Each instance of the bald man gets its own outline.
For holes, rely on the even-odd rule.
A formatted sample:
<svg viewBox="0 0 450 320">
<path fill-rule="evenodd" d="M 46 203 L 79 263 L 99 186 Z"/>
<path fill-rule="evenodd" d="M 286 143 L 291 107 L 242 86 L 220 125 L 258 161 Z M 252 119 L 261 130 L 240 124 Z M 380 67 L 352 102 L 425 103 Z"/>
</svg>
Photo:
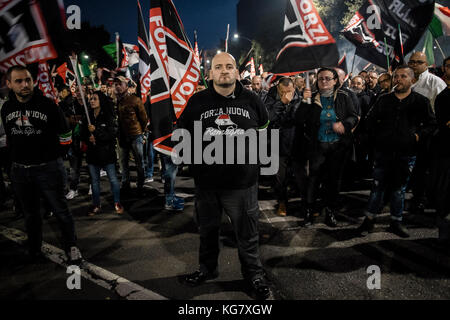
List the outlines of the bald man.
<svg viewBox="0 0 450 320">
<path fill-rule="evenodd" d="M 229 164 L 229 158 L 222 162 L 213 160 L 213 164 L 207 164 L 205 158 L 200 164 L 196 163 L 190 166 L 195 181 L 196 191 L 195 199 L 196 219 L 200 232 L 199 269 L 185 277 L 185 283 L 191 286 L 197 286 L 207 281 L 218 277 L 219 237 L 223 211 L 230 217 L 236 235 L 242 274 L 247 281 L 254 297 L 258 299 L 266 299 L 271 295 L 259 256 L 258 209 L 258 186 L 259 166 L 255 164 Z M 207 89 L 197 93 L 191 98 L 178 122 L 178 127 L 186 129 L 194 138 L 194 129 L 201 125 L 202 136 L 209 136 L 214 142 L 231 138 L 253 131 L 262 130 L 268 127 L 268 113 L 260 98 L 242 86 L 237 79 L 238 72 L 235 59 L 229 53 L 220 53 L 213 58 L 212 63 L 211 81 Z M 215 153 L 240 155 L 244 153 L 247 161 L 249 153 L 249 141 L 242 149 L 233 142 L 229 148 L 227 142 L 219 146 Z M 207 153 L 205 145 L 198 147 L 203 149 L 201 155 Z"/>
<path fill-rule="evenodd" d="M 412 90 L 423 95 L 429 99 L 434 113 L 434 108 L 435 100 L 438 94 L 444 90 L 447 86 L 445 82 L 440 78 L 433 74 L 428 71 L 428 62 L 425 53 L 421 52 L 416 52 L 412 54 L 409 60 L 408 65 L 414 72 L 415 77 L 413 87 L 412 85 Z"/>
</svg>

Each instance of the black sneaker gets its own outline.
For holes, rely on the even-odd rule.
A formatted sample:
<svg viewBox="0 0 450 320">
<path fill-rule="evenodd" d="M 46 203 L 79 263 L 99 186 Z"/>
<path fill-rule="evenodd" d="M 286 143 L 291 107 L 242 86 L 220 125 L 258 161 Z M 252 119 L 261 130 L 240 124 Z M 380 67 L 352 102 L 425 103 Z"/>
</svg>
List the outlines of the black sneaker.
<svg viewBox="0 0 450 320">
<path fill-rule="evenodd" d="M 409 238 L 410 236 L 408 231 L 407 228 L 402 225 L 401 222 L 393 220 L 392 220 L 388 229 L 388 231 L 393 233 L 403 238 Z"/>
<path fill-rule="evenodd" d="M 370 219 L 367 217 L 366 217 L 361 225 L 356 230 L 357 234 L 364 236 L 368 235 L 368 234 L 373 232 L 375 223 L 375 219 Z"/>
<path fill-rule="evenodd" d="M 217 270 L 213 272 L 204 272 L 200 270 L 198 270 L 193 273 L 189 274 L 184 277 L 184 282 L 188 285 L 193 287 L 198 286 L 204 283 L 208 280 L 216 279 L 219 275 Z"/>
<path fill-rule="evenodd" d="M 312 209 L 307 208 L 305 211 L 304 224 L 305 227 L 309 227 L 313 225 L 315 221 L 315 216 Z"/>
<path fill-rule="evenodd" d="M 270 296 L 270 289 L 268 284 L 264 277 L 265 276 L 257 276 L 250 281 L 250 284 L 252 292 L 252 296 L 257 300 L 265 300 L 269 298 Z"/>
<path fill-rule="evenodd" d="M 337 222 L 334 211 L 328 208 L 326 208 L 325 211 L 326 211 L 325 224 L 330 227 L 337 227 Z"/>
</svg>

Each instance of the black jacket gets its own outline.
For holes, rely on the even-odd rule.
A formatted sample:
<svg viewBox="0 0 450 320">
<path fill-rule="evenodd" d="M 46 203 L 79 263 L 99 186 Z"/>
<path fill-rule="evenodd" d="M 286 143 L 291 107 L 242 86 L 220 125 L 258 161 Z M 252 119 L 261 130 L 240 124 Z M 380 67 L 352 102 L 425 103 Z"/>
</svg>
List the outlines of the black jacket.
<svg viewBox="0 0 450 320">
<path fill-rule="evenodd" d="M 298 159 L 305 159 L 318 150 L 319 145 L 318 134 L 320 126 L 320 117 L 322 110 L 320 99 L 320 94 L 317 92 L 313 94 L 311 105 L 304 102 L 302 102 L 295 115 L 295 124 L 296 128 L 293 152 L 294 157 Z M 351 131 L 356 125 L 358 121 L 358 116 L 350 96 L 348 93 L 340 89 L 334 92 L 334 107 L 338 122 L 342 122 L 345 128 L 345 134 L 340 137 L 340 141 L 346 145 L 350 145 L 352 135 Z"/>
<path fill-rule="evenodd" d="M 434 144 L 436 148 L 437 155 L 441 157 L 450 157 L 450 127 L 447 125 L 450 121 L 450 103 L 449 105 L 450 97 L 450 88 L 447 88 L 440 93 L 437 97 L 435 101 L 435 108 L 436 116 L 438 127 L 438 131 L 434 139 Z"/>
<path fill-rule="evenodd" d="M 92 134 L 94 135 L 96 143 L 92 144 L 89 140 L 91 134 L 88 129 L 87 117 L 83 118 L 82 122 L 80 135 L 83 142 L 87 143 L 86 162 L 93 165 L 102 166 L 116 162 L 116 139 L 118 135 L 118 124 L 114 116 L 110 110 L 104 110 L 102 109 L 96 119 L 91 109 L 90 112 L 90 116 L 91 124 L 95 126 L 95 130 Z"/>
<path fill-rule="evenodd" d="M 34 165 L 44 163 L 55 160 L 61 156 L 61 150 L 69 145 L 72 141 L 72 133 L 61 109 L 51 100 L 43 96 L 39 90 L 35 88 L 32 98 L 26 103 L 22 103 L 18 101 L 12 90 L 9 95 L 9 100 L 4 103 L 1 111 L 1 115 L 7 138 L 7 142 L 10 149 L 11 161 L 26 165 Z"/>
<path fill-rule="evenodd" d="M 277 90 L 276 86 L 270 89 L 264 100 L 264 103 L 268 111 L 270 123 L 269 129 L 279 129 L 279 152 L 280 156 L 291 156 L 295 133 L 295 114 L 301 103 L 301 98 L 295 90 L 294 97 L 288 105 L 284 105 L 279 96 Z"/>
<path fill-rule="evenodd" d="M 411 92 L 404 100 L 399 100 L 394 93 L 387 94 L 380 96 L 368 115 L 368 124 L 369 136 L 377 151 L 393 152 L 393 151 L 411 155 L 417 152 L 418 145 L 415 134 L 419 135 L 419 141 L 426 141 L 429 136 L 436 127 L 436 119 L 432 111 L 429 100 L 425 97 L 415 92 Z"/>
</svg>

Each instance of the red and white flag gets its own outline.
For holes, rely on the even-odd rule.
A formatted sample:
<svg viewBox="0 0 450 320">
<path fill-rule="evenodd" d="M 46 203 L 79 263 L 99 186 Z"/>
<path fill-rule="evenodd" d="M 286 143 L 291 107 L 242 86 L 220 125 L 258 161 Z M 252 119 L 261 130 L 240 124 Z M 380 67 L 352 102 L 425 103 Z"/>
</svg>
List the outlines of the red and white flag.
<svg viewBox="0 0 450 320">
<path fill-rule="evenodd" d="M 38 66 L 37 84 L 39 88 L 43 93 L 46 97 L 51 99 L 56 103 L 58 103 L 58 98 L 56 95 L 53 83 L 50 74 L 48 64 L 47 62 L 40 62 Z"/>
</svg>

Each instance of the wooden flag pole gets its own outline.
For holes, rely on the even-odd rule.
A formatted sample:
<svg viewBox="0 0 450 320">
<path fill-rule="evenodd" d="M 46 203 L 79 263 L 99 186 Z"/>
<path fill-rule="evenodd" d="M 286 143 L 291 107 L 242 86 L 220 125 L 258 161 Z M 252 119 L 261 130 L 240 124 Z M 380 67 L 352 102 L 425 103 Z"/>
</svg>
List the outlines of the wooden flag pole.
<svg viewBox="0 0 450 320">
<path fill-rule="evenodd" d="M 91 121 L 90 119 L 88 110 L 85 98 L 84 92 L 81 85 L 80 78 L 78 73 L 77 62 L 77 57 L 74 52 L 72 55 L 72 56 L 69 57 L 73 68 L 80 93 L 85 111 L 89 126 L 90 124 L 91 126 Z"/>
</svg>

